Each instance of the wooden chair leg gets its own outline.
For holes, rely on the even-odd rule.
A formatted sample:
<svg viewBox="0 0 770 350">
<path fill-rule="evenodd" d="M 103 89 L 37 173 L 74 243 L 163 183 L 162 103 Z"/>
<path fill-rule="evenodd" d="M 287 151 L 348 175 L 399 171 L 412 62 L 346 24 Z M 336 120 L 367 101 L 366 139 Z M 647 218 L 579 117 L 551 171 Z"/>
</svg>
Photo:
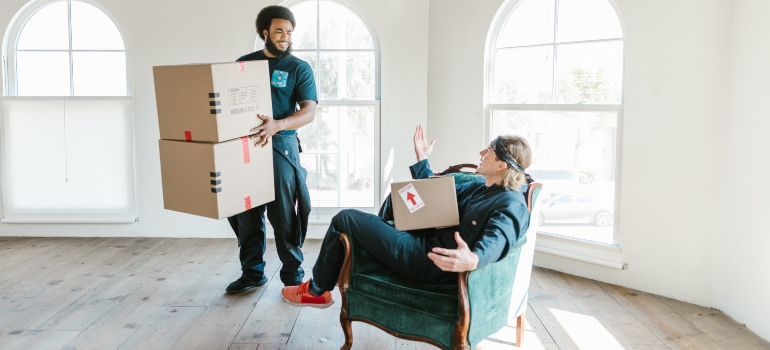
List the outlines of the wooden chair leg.
<svg viewBox="0 0 770 350">
<path fill-rule="evenodd" d="M 521 347 L 523 339 L 524 333 L 524 329 L 525 313 L 527 312 L 524 312 L 516 318 L 516 347 Z"/>
<path fill-rule="evenodd" d="M 459 315 L 453 331 L 453 345 L 452 350 L 470 350 L 470 346 L 468 340 L 468 335 L 470 323 L 470 305 L 468 293 L 468 280 L 469 272 L 461 272 L 458 277 Z"/>
<path fill-rule="evenodd" d="M 340 316 L 341 326 L 345 337 L 345 341 L 342 346 L 340 350 L 350 350 L 352 347 L 353 338 L 352 329 L 352 322 L 348 318 L 346 312 L 343 311 Z"/>
</svg>

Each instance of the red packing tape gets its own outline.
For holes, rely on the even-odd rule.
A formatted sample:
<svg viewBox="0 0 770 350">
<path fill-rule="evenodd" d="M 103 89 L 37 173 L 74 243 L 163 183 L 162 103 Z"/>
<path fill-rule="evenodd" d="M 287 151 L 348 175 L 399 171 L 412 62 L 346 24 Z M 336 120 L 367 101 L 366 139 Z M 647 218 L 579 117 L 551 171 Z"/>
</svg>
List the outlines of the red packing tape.
<svg viewBox="0 0 770 350">
<path fill-rule="evenodd" d="M 251 200 L 250 196 L 246 196 L 244 200 L 246 210 L 248 210 L 252 208 Z"/>
<path fill-rule="evenodd" d="M 250 161 L 249 138 L 247 137 L 242 137 L 243 156 L 244 160 L 244 164 L 248 164 Z"/>
<path fill-rule="evenodd" d="M 185 140 L 188 141 L 192 141 L 191 131 L 184 131 L 185 136 Z"/>
</svg>

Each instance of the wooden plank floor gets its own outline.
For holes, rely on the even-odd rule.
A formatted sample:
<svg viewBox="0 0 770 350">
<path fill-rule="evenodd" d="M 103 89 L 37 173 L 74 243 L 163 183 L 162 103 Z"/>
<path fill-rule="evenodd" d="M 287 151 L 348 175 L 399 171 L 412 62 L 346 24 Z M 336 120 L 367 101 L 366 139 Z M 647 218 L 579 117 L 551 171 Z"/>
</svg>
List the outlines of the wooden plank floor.
<svg viewBox="0 0 770 350">
<path fill-rule="evenodd" d="M 243 294 L 232 296 L 224 293 L 224 287 L 240 275 L 236 240 L 232 239 L 107 238 L 0 238 L 0 349 L 100 349 L 221 349 L 225 350 L 318 349 L 339 349 L 344 339 L 339 323 L 340 297 L 337 290 L 333 294 L 336 302 L 330 309 L 295 308 L 284 302 L 279 294 L 282 286 L 277 273 L 280 263 L 271 240 L 266 255 L 269 284 Z M 477 349 L 706 349 L 770 349 L 770 345 L 720 311 L 536 267 L 533 271 L 523 347 L 515 348 L 515 327 L 513 323 L 481 343 Z M 394 350 L 399 349 L 436 349 L 430 345 L 398 339 L 372 326 L 354 322 L 354 349 Z M 305 269 L 310 276 L 321 241 L 307 241 Z"/>
</svg>

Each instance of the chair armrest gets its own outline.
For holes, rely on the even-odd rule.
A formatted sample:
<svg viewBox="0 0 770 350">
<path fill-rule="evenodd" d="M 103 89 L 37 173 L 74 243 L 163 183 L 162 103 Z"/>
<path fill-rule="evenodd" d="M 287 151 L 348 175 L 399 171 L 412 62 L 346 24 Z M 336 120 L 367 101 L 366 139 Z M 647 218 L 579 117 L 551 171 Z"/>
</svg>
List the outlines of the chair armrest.
<svg viewBox="0 0 770 350">
<path fill-rule="evenodd" d="M 345 255 L 339 281 L 340 288 L 349 288 L 350 280 L 354 274 L 385 266 L 381 263 L 365 250 L 355 240 L 352 235 L 345 233 L 341 233 L 339 237 L 343 244 Z M 343 276 L 345 280 L 343 284 Z"/>
<path fill-rule="evenodd" d="M 350 238 L 347 234 L 341 232 L 339 238 L 343 245 L 343 249 L 345 256 L 343 260 L 343 263 L 338 281 L 338 286 L 340 290 L 344 295 L 345 290 L 349 287 L 350 281 L 351 272 L 350 272 L 352 256 L 352 251 L 351 253 L 352 246 Z"/>
<path fill-rule="evenodd" d="M 468 342 L 473 346 L 488 336 L 507 324 L 510 307 L 512 289 L 522 248 L 526 242 L 526 235 L 515 244 L 504 259 L 488 265 L 480 269 L 466 273 L 467 277 L 463 278 L 462 273 L 458 279 L 458 292 L 460 292 L 460 319 L 463 315 L 463 303 L 467 302 L 468 313 L 470 316 L 468 322 Z M 462 295 L 463 289 L 467 291 L 467 296 Z"/>
</svg>

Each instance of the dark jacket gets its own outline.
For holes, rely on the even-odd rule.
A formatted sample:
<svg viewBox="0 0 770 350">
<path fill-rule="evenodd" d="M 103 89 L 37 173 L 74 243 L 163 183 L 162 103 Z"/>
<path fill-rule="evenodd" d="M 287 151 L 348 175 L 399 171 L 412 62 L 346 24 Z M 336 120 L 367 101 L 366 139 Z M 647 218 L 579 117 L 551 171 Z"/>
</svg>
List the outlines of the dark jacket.
<svg viewBox="0 0 770 350">
<path fill-rule="evenodd" d="M 487 187 L 484 181 L 470 181 L 456 185 L 460 224 L 457 226 L 433 230 L 434 238 L 427 238 L 428 244 L 456 250 L 457 244 L 454 238 L 454 232 L 459 231 L 461 237 L 479 258 L 478 269 L 505 257 L 510 249 L 527 230 L 529 223 L 529 214 L 523 192 L 506 189 L 497 185 Z M 434 175 L 427 160 L 423 160 L 410 167 L 413 179 L 423 179 Z"/>
</svg>

